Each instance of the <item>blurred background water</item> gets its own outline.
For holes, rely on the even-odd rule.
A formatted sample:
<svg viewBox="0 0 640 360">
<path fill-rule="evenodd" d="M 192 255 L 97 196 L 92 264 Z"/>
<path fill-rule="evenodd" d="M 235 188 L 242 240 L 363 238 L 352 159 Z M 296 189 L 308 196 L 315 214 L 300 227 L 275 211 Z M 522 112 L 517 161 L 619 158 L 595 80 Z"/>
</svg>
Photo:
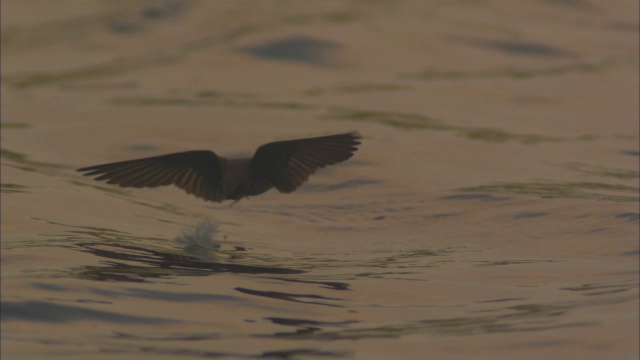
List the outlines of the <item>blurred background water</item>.
<svg viewBox="0 0 640 360">
<path fill-rule="evenodd" d="M 638 2 L 629 0 L 445 1 L 207 1 L 201 0 L 31 1 L 2 1 L 2 298 L 2 358 L 100 359 L 217 358 L 262 359 L 356 358 L 363 359 L 541 359 L 635 359 L 638 355 L 638 155 Z M 175 188 L 123 189 L 85 178 L 74 172 L 77 167 L 193 149 L 210 149 L 223 156 L 248 155 L 265 142 L 356 130 L 364 136 L 361 148 L 350 161 L 318 172 L 293 195 L 272 192 L 232 205 L 206 203 Z"/>
</svg>

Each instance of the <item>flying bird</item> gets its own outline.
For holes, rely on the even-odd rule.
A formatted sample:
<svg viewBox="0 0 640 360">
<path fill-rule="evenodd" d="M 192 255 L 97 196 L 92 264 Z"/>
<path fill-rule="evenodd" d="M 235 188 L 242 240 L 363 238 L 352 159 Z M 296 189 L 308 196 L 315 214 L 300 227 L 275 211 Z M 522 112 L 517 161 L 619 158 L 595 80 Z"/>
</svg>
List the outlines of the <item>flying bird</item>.
<svg viewBox="0 0 640 360">
<path fill-rule="evenodd" d="M 86 176 L 97 176 L 94 180 L 106 180 L 108 184 L 138 188 L 174 185 L 193 195 L 206 201 L 221 202 L 225 200 L 239 200 L 246 197 L 259 195 L 274 187 L 282 193 L 291 193 L 299 187 L 319 168 L 346 161 L 357 151 L 361 136 L 355 132 L 349 133 L 268 143 L 259 147 L 252 158 L 226 159 L 209 150 L 196 150 L 86 167 L 76 170 Z"/>
</svg>

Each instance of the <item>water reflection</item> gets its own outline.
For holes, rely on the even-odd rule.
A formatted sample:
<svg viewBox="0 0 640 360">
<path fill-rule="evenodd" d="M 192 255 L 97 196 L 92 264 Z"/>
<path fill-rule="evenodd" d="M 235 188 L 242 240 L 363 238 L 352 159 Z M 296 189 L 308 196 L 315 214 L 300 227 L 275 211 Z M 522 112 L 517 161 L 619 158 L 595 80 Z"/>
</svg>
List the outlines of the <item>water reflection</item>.
<svg viewBox="0 0 640 360">
<path fill-rule="evenodd" d="M 463 336 L 493 333 L 522 332 L 542 331 L 574 327 L 585 327 L 599 325 L 594 321 L 571 321 L 562 316 L 570 311 L 583 307 L 589 307 L 614 304 L 626 302 L 636 298 L 636 294 L 612 298 L 601 298 L 590 301 L 563 302 L 532 304 L 525 304 L 483 311 L 483 313 L 493 313 L 493 315 L 476 315 L 472 313 L 462 317 L 418 320 L 389 325 L 369 327 L 355 327 L 337 330 L 326 330 L 319 328 L 320 322 L 310 329 L 308 324 L 303 321 L 293 322 L 287 325 L 299 327 L 295 332 L 279 332 L 267 335 L 257 335 L 261 337 L 272 337 L 292 339 L 341 340 L 358 340 L 370 338 L 395 338 L 411 334 L 428 333 L 440 335 L 456 335 Z M 349 323 L 337 323 L 341 326 Z M 328 323 L 331 327 L 337 324 Z"/>
<path fill-rule="evenodd" d="M 507 182 L 463 188 L 458 190 L 465 192 L 479 192 L 530 195 L 537 196 L 544 198 L 568 198 L 612 201 L 615 202 L 638 202 L 638 187 L 618 184 L 590 182 L 571 182 L 549 181 L 535 181 L 531 182 Z"/>
<path fill-rule="evenodd" d="M 497 143 L 517 142 L 529 145 L 545 142 L 583 141 L 599 139 L 600 137 L 593 135 L 583 135 L 572 138 L 566 138 L 537 134 L 530 134 L 512 133 L 502 129 L 485 127 L 472 127 L 453 124 L 443 119 L 437 119 L 427 115 L 422 114 L 386 111 L 373 111 L 366 109 L 357 109 L 342 107 L 329 108 L 323 117 L 327 119 L 340 120 L 357 121 L 369 123 L 374 123 L 405 130 L 422 130 L 451 132 L 469 139 Z"/>
<path fill-rule="evenodd" d="M 333 351 L 305 348 L 287 349 L 254 353 L 228 352 L 199 350 L 191 348 L 165 348 L 158 346 L 144 346 L 142 347 L 135 347 L 126 351 L 130 352 L 144 354 L 177 356 L 193 358 L 222 359 L 276 359 L 289 360 L 308 358 L 352 358 L 353 353 L 349 351 Z M 115 351 L 107 349 L 102 349 L 104 353 L 114 352 L 121 353 L 121 351 Z"/>
<path fill-rule="evenodd" d="M 102 321 L 112 323 L 135 323 L 153 325 L 177 322 L 174 320 L 155 317 L 147 317 L 131 315 L 127 315 L 115 312 L 96 310 L 76 306 L 64 305 L 42 301 L 3 301 L 1 305 L 3 322 L 15 320 L 44 322 L 59 323 L 66 323 L 74 321 L 89 320 Z"/>
<path fill-rule="evenodd" d="M 191 2 L 186 0 L 166 0 L 155 2 L 135 11 L 130 10 L 128 16 L 118 19 L 108 24 L 108 28 L 113 32 L 117 34 L 129 35 L 145 31 L 150 26 L 155 22 L 170 19 L 179 15 L 188 8 Z"/>
<path fill-rule="evenodd" d="M 317 66 L 328 66 L 337 65 L 336 57 L 342 52 L 342 46 L 338 43 L 322 39 L 305 36 L 291 36 L 291 37 L 264 43 L 264 44 L 248 47 L 242 50 L 256 57 L 284 61 L 291 61 L 304 63 Z"/>
<path fill-rule="evenodd" d="M 556 56 L 562 56 L 575 55 L 571 52 L 546 43 L 507 39 L 477 39 L 469 37 L 464 38 L 460 37 L 452 37 L 452 40 L 470 45 L 477 46 L 514 55 L 537 56 L 549 57 Z"/>
<path fill-rule="evenodd" d="M 343 299 L 327 297 L 319 295 L 311 294 L 291 294 L 282 292 L 268 291 L 263 291 L 238 287 L 234 288 L 239 292 L 246 294 L 274 299 L 308 304 L 329 306 L 338 307 L 342 307 L 341 305 L 329 303 L 328 301 L 345 300 Z M 326 301 L 305 301 L 300 299 L 305 299 L 324 300 Z"/>
<path fill-rule="evenodd" d="M 107 244 L 96 242 L 78 243 L 79 250 L 104 258 L 113 259 L 121 261 L 105 261 L 103 266 L 82 266 L 73 270 L 74 276 L 94 280 L 105 280 L 139 282 L 147 282 L 151 279 L 172 276 L 205 276 L 220 273 L 251 274 L 299 274 L 305 272 L 300 270 L 281 267 L 258 266 L 235 264 L 211 261 L 204 261 L 197 258 L 175 252 L 151 249 L 134 245 L 113 243 Z M 144 265 L 133 265 L 127 264 L 122 261 L 140 263 Z"/>
</svg>

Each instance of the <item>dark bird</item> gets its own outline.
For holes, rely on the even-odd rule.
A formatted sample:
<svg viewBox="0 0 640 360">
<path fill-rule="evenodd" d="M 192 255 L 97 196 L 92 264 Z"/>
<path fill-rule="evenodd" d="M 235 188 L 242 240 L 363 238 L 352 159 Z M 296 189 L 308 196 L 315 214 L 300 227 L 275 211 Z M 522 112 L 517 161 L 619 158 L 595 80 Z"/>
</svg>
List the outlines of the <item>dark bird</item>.
<svg viewBox="0 0 640 360">
<path fill-rule="evenodd" d="M 342 162 L 352 157 L 360 142 L 360 135 L 354 132 L 342 134 L 269 143 L 259 147 L 252 158 L 228 159 L 219 156 L 208 150 L 196 150 L 86 167 L 77 170 L 87 176 L 97 176 L 95 180 L 107 180 L 108 184 L 138 188 L 148 187 L 152 188 L 174 184 L 188 193 L 207 201 L 220 202 L 224 200 L 233 200 L 238 201 L 242 198 L 261 194 L 274 187 L 282 193 L 291 193 L 304 183 L 317 169 Z"/>
</svg>

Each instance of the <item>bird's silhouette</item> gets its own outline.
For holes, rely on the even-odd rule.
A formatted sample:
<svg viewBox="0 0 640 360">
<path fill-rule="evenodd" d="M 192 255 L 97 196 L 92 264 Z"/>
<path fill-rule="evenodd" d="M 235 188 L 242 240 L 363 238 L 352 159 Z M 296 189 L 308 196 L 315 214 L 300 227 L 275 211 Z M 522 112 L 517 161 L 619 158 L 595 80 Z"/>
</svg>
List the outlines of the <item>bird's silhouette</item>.
<svg viewBox="0 0 640 360">
<path fill-rule="evenodd" d="M 361 138 L 358 133 L 352 132 L 343 134 L 274 142 L 260 146 L 252 158 L 227 159 L 207 150 L 196 150 L 86 167 L 77 170 L 87 176 L 96 176 L 95 180 L 106 180 L 108 184 L 137 188 L 175 185 L 188 193 L 207 201 L 220 202 L 227 200 L 239 200 L 245 197 L 259 195 L 274 187 L 282 193 L 291 193 L 304 183 L 319 168 L 343 162 L 350 158 L 357 149 Z"/>
</svg>

